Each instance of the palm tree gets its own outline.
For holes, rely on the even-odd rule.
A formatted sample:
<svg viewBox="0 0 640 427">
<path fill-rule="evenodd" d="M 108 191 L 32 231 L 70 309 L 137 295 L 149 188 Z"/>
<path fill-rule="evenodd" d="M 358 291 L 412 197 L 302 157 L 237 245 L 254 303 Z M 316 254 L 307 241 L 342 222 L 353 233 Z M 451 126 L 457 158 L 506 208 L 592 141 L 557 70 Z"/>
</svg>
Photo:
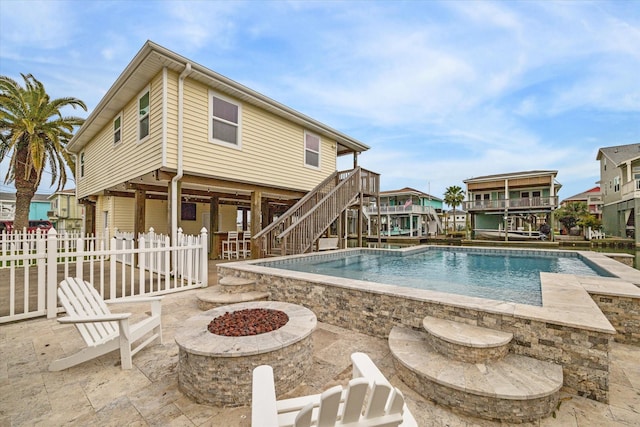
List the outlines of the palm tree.
<svg viewBox="0 0 640 427">
<path fill-rule="evenodd" d="M 464 199 L 465 194 L 461 187 L 455 185 L 446 188 L 444 195 L 444 200 L 447 204 L 453 208 L 454 231 L 457 231 L 456 220 L 456 206 L 461 205 Z"/>
<path fill-rule="evenodd" d="M 9 160 L 8 170 L 4 180 L 5 185 L 14 182 L 16 190 L 16 204 L 14 230 L 20 230 L 27 226 L 30 202 L 40 183 L 45 166 L 48 165 L 51 176 L 51 185 L 57 184 L 58 190 L 64 187 L 67 179 L 66 166 L 75 172 L 75 161 L 73 155 L 64 149 L 73 135 L 74 127 L 82 125 L 85 119 L 77 117 L 62 117 L 61 109 L 67 106 L 83 108 L 86 112 L 87 107 L 80 99 L 70 97 L 60 98 L 51 100 L 42 83 L 32 75 L 21 74 L 25 84 L 24 88 L 10 77 L 0 76 L 0 161 L 4 161 L 5 157 Z"/>
</svg>

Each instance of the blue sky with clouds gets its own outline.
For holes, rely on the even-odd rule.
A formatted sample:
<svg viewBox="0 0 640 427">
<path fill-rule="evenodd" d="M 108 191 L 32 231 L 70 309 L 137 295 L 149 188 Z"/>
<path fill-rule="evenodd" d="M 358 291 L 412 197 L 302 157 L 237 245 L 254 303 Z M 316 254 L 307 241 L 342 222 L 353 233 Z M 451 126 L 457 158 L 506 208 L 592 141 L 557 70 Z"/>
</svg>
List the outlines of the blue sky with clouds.
<svg viewBox="0 0 640 427">
<path fill-rule="evenodd" d="M 409 186 L 442 198 L 445 188 L 474 176 L 539 169 L 558 170 L 562 199 L 592 188 L 600 177 L 596 155 L 599 147 L 640 142 L 640 1 L 496 1 L 55 1 L 26 1 L 4 0 L 0 2 L 0 74 L 20 80 L 20 73 L 34 73 L 53 97 L 76 96 L 92 110 L 141 47 L 147 38 L 366 143 L 372 148 L 358 159 L 361 166 L 380 173 L 383 191 Z M 339 165 L 341 169 L 351 167 L 350 157 Z M 12 189 L 0 183 L 0 192 Z M 2 179 L 7 167 L 0 166 Z"/>
</svg>

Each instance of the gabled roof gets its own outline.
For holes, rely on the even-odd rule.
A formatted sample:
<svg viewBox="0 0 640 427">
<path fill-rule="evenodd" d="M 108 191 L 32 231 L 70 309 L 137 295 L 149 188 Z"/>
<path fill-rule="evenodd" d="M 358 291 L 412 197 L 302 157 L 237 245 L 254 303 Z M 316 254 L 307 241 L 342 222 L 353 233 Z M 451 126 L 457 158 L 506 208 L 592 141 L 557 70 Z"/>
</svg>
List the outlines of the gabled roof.
<svg viewBox="0 0 640 427">
<path fill-rule="evenodd" d="M 469 178 L 463 181 L 464 183 L 498 179 L 517 178 L 537 176 L 546 175 L 552 175 L 556 178 L 558 171 L 556 170 L 535 170 L 531 171 L 516 172 L 499 174 L 498 174 Z"/>
<path fill-rule="evenodd" d="M 621 163 L 639 158 L 640 158 L 640 144 L 637 143 L 633 144 L 606 147 L 600 148 L 597 155 L 596 160 L 601 160 L 603 156 L 604 156 L 613 161 L 616 167 L 620 165 Z"/>
<path fill-rule="evenodd" d="M 600 187 L 596 186 L 586 191 L 564 199 L 563 202 L 567 201 L 578 200 L 587 200 L 589 196 L 593 194 L 594 193 L 600 193 L 601 191 Z"/>
<path fill-rule="evenodd" d="M 397 196 L 405 196 L 410 195 L 425 198 L 429 198 L 438 201 L 442 201 L 442 199 L 429 194 L 410 187 L 406 187 L 397 190 L 393 190 L 381 191 L 379 193 L 381 197 Z"/>
<path fill-rule="evenodd" d="M 218 91 L 225 93 L 246 103 L 252 104 L 287 120 L 298 124 L 316 133 L 336 141 L 338 145 L 338 154 L 367 151 L 369 147 L 363 143 L 249 88 L 188 59 L 151 41 L 147 41 L 111 87 L 67 145 L 69 151 L 77 153 L 105 126 L 110 123 L 126 104 L 143 90 L 149 83 L 164 67 L 181 74 L 190 63 L 191 71 L 187 77 L 198 81 Z"/>
</svg>

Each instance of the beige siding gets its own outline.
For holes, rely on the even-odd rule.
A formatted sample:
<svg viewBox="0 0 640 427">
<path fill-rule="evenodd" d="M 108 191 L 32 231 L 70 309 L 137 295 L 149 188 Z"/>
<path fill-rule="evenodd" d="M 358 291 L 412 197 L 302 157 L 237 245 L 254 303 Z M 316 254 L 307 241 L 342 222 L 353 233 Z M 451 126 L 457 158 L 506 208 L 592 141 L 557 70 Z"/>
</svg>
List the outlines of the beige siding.
<svg viewBox="0 0 640 427">
<path fill-rule="evenodd" d="M 145 231 L 148 231 L 152 226 L 157 234 L 168 234 L 169 229 L 168 224 L 168 204 L 166 200 L 146 200 L 145 211 Z"/>
<path fill-rule="evenodd" d="M 116 197 L 112 197 L 113 201 L 111 219 L 114 229 L 125 232 L 134 232 L 135 214 L 135 198 Z"/>
<path fill-rule="evenodd" d="M 150 116 L 150 135 L 142 142 L 138 142 L 138 95 L 131 99 L 122 112 L 122 141 L 114 147 L 113 140 L 112 120 L 84 149 L 85 154 L 84 158 L 85 176 L 77 178 L 78 197 L 82 197 L 100 192 L 105 189 L 159 168 L 162 160 L 162 72 L 150 82 L 151 99 Z"/>
<path fill-rule="evenodd" d="M 219 231 L 235 231 L 237 228 L 237 207 L 230 205 L 220 205 L 219 212 Z"/>
<path fill-rule="evenodd" d="M 335 142 L 322 138 L 321 149 L 321 166 L 320 170 L 304 167 L 304 128 L 248 104 L 242 104 L 242 146 L 240 150 L 209 142 L 209 91 L 207 87 L 188 78 L 185 84 L 184 122 L 184 164 L 185 172 L 209 175 L 248 182 L 306 190 L 310 190 L 328 175 L 336 169 Z"/>
</svg>

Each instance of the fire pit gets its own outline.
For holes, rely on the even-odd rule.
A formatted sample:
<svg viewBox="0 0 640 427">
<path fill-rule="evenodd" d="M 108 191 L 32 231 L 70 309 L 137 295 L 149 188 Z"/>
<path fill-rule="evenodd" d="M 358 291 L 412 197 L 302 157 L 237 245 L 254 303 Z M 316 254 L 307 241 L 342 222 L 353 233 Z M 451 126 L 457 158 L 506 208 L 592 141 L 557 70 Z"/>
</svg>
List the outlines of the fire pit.
<svg viewBox="0 0 640 427">
<path fill-rule="evenodd" d="M 176 333 L 175 340 L 179 347 L 178 377 L 180 390 L 198 403 L 220 406 L 241 406 L 250 404 L 252 372 L 257 365 L 268 364 L 273 367 L 276 380 L 276 392 L 279 394 L 296 387 L 311 368 L 312 356 L 312 344 L 311 335 L 317 322 L 315 314 L 303 306 L 277 301 L 257 301 L 218 307 L 188 319 Z"/>
</svg>

